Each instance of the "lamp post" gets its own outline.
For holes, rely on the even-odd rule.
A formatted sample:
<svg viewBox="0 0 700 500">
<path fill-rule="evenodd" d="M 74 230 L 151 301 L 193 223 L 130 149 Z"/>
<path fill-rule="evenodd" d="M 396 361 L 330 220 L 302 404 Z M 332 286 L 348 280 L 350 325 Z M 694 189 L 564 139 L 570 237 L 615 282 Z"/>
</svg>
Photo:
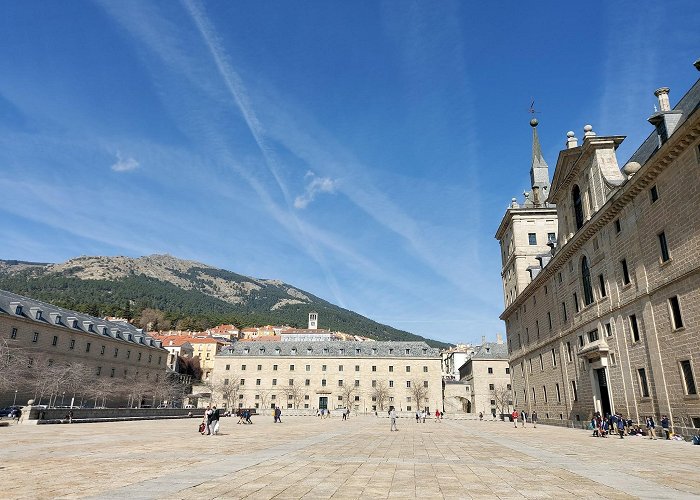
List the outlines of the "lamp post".
<svg viewBox="0 0 700 500">
<path fill-rule="evenodd" d="M 62 392 L 62 397 L 61 406 L 65 405 L 64 404 L 64 401 L 65 391 Z"/>
<path fill-rule="evenodd" d="M 14 391 L 14 395 L 13 406 L 17 405 L 16 404 L 16 399 L 18 391 L 16 388 Z"/>
</svg>

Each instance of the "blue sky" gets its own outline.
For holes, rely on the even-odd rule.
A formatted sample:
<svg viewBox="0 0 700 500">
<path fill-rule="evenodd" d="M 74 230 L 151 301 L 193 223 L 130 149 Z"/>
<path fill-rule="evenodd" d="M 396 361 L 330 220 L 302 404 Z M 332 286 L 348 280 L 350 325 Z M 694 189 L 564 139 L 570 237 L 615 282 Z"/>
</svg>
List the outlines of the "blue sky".
<svg viewBox="0 0 700 500">
<path fill-rule="evenodd" d="M 590 123 L 598 134 L 628 135 L 619 153 L 622 163 L 650 131 L 655 88 L 669 85 L 673 105 L 699 76 L 691 63 L 700 56 L 700 12 L 695 1 L 562 3 L 552 2 L 363 1 L 155 2 L 121 0 L 108 2 L 2 2 L 0 17 L 0 258 L 58 263 L 79 255 L 140 255 L 167 253 L 256 277 L 279 279 L 381 322 L 447 342 L 474 341 L 503 331 L 499 251 L 494 235 L 509 200 L 528 189 L 531 142 L 528 108 L 534 97 L 543 151 L 552 171 L 569 129 L 581 137 L 583 124 Z"/>
</svg>

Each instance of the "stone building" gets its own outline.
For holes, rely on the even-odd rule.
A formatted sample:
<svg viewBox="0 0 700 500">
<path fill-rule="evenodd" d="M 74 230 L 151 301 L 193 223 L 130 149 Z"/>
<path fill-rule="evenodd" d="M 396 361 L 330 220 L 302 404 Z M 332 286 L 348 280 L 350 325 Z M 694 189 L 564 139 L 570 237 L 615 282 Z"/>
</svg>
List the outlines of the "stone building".
<svg viewBox="0 0 700 500">
<path fill-rule="evenodd" d="M 469 401 L 467 412 L 472 413 L 481 413 L 485 416 L 490 415 L 494 417 L 504 413 L 509 413 L 511 399 L 511 380 L 507 346 L 499 338 L 497 342 L 483 342 L 469 359 L 459 368 L 460 382 L 467 387 Z"/>
<path fill-rule="evenodd" d="M 129 384 L 136 379 L 157 381 L 165 377 L 168 352 L 163 348 L 161 343 L 128 323 L 112 322 L 56 306 L 6 291 L 0 291 L 0 341 L 7 343 L 10 353 L 20 351 L 25 357 L 30 370 L 38 371 L 47 366 L 80 363 L 89 369 L 93 380 L 113 380 L 116 386 Z M 0 395 L 0 406 L 10 405 L 14 400 L 24 403 L 34 396 L 35 391 L 27 387 L 23 380 L 18 380 L 16 396 L 13 389 Z M 110 398 L 110 402 L 116 402 L 117 398 Z M 84 382 L 90 386 L 90 379 Z"/>
<path fill-rule="evenodd" d="M 466 344 L 460 344 L 441 350 L 442 366 L 442 375 L 444 380 L 459 381 L 459 369 L 474 352 L 478 347 L 468 343 Z"/>
<path fill-rule="evenodd" d="M 549 253 L 538 247 L 535 264 L 523 235 L 530 230 L 517 229 L 519 206 L 508 208 L 496 236 L 501 245 L 504 275 L 518 255 L 528 254 L 528 276 L 516 265 L 516 283 L 504 278 L 505 309 L 500 318 L 506 323 L 515 404 L 549 422 L 575 423 L 587 420 L 593 412 L 620 412 L 638 422 L 648 415 L 669 415 L 674 431 L 687 434 L 700 428 L 700 401 L 697 390 L 697 376 L 700 365 L 700 200 L 700 84 L 699 80 L 672 110 L 669 104 L 668 88 L 657 89 L 658 111 L 648 118 L 654 129 L 621 170 L 616 151 L 625 136 L 599 136 L 586 124 L 581 146 L 572 131 L 567 134 L 566 148 L 560 152 L 546 202 L 533 205 L 524 220 L 545 221 L 542 232 L 551 233 L 547 220 L 557 221 L 556 242 L 550 242 Z"/>
<path fill-rule="evenodd" d="M 386 342 L 320 341 L 306 342 L 280 341 L 276 342 L 242 342 L 223 349 L 215 359 L 214 380 L 215 393 L 214 401 L 229 408 L 255 408 L 259 410 L 277 407 L 308 409 L 334 409 L 348 406 L 355 412 L 379 411 L 392 405 L 399 411 L 414 411 L 419 408 L 442 408 L 441 358 L 438 351 L 423 342 Z M 221 388 L 233 385 L 228 401 Z"/>
</svg>

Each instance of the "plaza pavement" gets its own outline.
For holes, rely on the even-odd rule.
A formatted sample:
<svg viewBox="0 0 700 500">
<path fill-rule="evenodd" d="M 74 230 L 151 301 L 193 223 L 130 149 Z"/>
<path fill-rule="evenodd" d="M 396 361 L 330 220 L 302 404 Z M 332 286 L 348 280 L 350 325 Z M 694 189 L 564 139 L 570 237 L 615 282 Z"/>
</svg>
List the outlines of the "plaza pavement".
<svg viewBox="0 0 700 500">
<path fill-rule="evenodd" d="M 700 498 L 700 447 L 681 442 L 635 438 L 592 438 L 588 431 L 545 426 L 514 429 L 510 423 L 449 420 L 416 424 L 415 420 L 399 419 L 399 432 L 389 432 L 389 419 L 357 415 L 345 422 L 338 417 L 322 420 L 315 417 L 287 417 L 278 425 L 268 417 L 254 417 L 254 425 L 236 425 L 237 418 L 222 418 L 220 436 L 201 436 L 197 432 L 198 419 L 0 427 L 0 498 L 195 499 L 225 498 L 280 499 L 307 498 L 319 499 L 384 498 L 640 498 L 669 499 Z"/>
</svg>

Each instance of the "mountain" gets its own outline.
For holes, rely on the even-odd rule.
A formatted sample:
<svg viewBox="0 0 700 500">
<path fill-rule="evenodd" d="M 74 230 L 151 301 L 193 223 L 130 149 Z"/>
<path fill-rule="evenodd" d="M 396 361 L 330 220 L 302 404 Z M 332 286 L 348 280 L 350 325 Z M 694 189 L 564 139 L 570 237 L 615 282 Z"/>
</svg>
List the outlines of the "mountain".
<svg viewBox="0 0 700 500">
<path fill-rule="evenodd" d="M 161 327 L 176 327 L 182 329 L 203 329 L 222 323 L 233 323 L 240 327 L 269 324 L 285 324 L 295 327 L 306 327 L 309 312 L 313 310 L 319 313 L 319 327 L 365 336 L 378 340 L 424 340 L 433 347 L 444 347 L 448 344 L 428 339 L 378 323 L 356 313 L 339 307 L 302 290 L 277 280 L 252 278 L 192 261 L 183 260 L 167 255 L 152 255 L 137 258 L 123 257 L 81 256 L 60 264 L 36 263 L 12 260 L 0 260 L 0 288 L 75 310 L 98 316 L 120 316 L 150 322 L 156 317 Z"/>
</svg>

